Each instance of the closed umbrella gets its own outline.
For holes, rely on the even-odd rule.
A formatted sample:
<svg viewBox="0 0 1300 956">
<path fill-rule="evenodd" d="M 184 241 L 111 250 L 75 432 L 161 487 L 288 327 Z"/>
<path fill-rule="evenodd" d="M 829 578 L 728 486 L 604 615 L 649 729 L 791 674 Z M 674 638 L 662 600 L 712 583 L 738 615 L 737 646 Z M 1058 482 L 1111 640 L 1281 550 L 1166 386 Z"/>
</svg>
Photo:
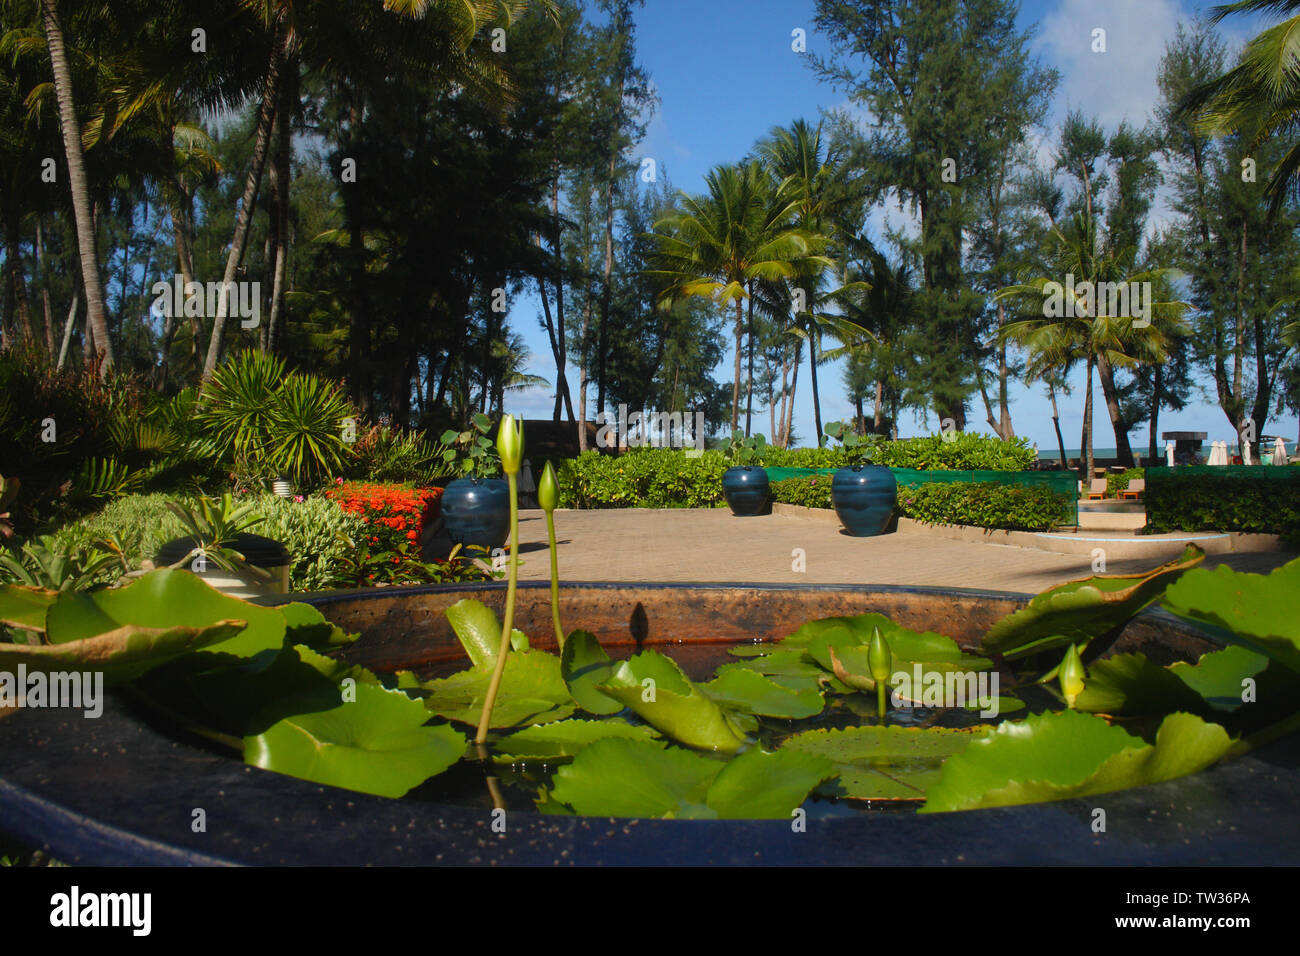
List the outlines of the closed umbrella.
<svg viewBox="0 0 1300 956">
<path fill-rule="evenodd" d="M 1284 440 L 1279 436 L 1274 439 L 1274 446 L 1272 458 L 1272 464 L 1279 465 L 1286 465 L 1288 460 L 1286 448 Z"/>
</svg>

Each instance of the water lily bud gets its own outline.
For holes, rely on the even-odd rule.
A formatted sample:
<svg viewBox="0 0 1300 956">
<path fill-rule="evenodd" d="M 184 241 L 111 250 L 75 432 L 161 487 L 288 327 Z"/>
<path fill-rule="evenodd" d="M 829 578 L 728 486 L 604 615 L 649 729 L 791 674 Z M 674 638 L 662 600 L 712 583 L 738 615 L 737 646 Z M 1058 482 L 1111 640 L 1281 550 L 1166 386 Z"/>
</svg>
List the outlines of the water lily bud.
<svg viewBox="0 0 1300 956">
<path fill-rule="evenodd" d="M 498 433 L 497 444 L 503 471 L 510 475 L 517 475 L 521 467 L 524 451 L 523 426 L 521 419 L 516 426 L 514 416 L 507 414 L 502 417 Z"/>
<path fill-rule="evenodd" d="M 875 627 L 868 649 L 868 665 L 872 678 L 879 684 L 887 682 L 891 675 L 892 656 L 888 642 L 882 635 L 878 627 Z"/>
<path fill-rule="evenodd" d="M 1067 651 L 1059 669 L 1058 676 L 1059 683 L 1067 704 L 1070 708 L 1074 708 L 1076 698 L 1084 689 L 1085 670 L 1075 645 L 1071 644 Z"/>
<path fill-rule="evenodd" d="M 542 475 L 537 487 L 537 499 L 541 508 L 547 512 L 553 511 L 558 506 L 559 492 L 557 478 L 552 464 L 548 461 L 545 465 Z"/>
</svg>

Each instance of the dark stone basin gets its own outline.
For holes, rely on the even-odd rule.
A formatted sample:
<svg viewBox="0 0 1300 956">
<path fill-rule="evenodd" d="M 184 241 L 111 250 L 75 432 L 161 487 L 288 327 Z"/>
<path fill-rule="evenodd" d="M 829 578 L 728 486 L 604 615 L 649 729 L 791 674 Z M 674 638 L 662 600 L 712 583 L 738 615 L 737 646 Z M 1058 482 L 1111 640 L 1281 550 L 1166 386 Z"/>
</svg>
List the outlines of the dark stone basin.
<svg viewBox="0 0 1300 956">
<path fill-rule="evenodd" d="M 511 810 L 506 834 L 492 832 L 489 811 L 357 794 L 257 770 L 179 733 L 166 733 L 141 718 L 125 701 L 111 696 L 100 719 L 85 719 L 77 712 L 29 710 L 0 720 L 0 829 L 71 864 L 606 864 L 1179 865 L 1200 864 L 1271 865 L 1300 863 L 1300 823 L 1290 805 L 1300 787 L 1300 734 L 1192 777 L 1133 790 L 1047 804 L 931 816 L 887 812 L 807 821 L 807 832 L 795 833 L 785 821 L 675 821 L 556 817 Z M 938 630 L 966 643 L 1027 597 L 1003 592 L 855 586 L 566 584 L 564 623 L 584 627 L 610 645 L 718 642 L 782 637 L 809 618 L 880 611 L 909 626 Z M 462 655 L 441 610 L 463 597 L 474 596 L 501 612 L 505 585 L 375 589 L 310 597 L 338 625 L 364 634 L 345 656 L 378 670 L 425 666 Z M 1214 646 L 1166 614 L 1148 610 L 1127 628 L 1111 652 L 1142 651 L 1161 663 L 1194 656 Z M 539 648 L 550 645 L 549 591 L 543 581 L 521 586 L 515 620 Z M 1106 809 L 1107 832 L 1093 833 L 1093 809 Z M 206 812 L 206 833 L 191 829 L 196 807 Z"/>
</svg>

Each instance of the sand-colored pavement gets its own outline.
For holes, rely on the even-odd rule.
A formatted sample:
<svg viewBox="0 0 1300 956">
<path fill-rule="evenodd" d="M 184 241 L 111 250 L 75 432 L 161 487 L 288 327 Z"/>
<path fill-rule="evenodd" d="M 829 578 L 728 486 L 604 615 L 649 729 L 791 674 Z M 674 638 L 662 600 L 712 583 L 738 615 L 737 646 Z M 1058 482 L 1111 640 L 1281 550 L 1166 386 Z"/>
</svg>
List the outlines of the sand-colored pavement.
<svg viewBox="0 0 1300 956">
<path fill-rule="evenodd" d="M 555 513 L 561 579 L 566 581 L 786 583 L 838 583 L 961 587 L 1033 593 L 1058 583 L 1092 575 L 1092 557 L 1087 554 L 1065 554 L 985 542 L 957 541 L 914 527 L 871 538 L 856 538 L 843 533 L 833 520 L 778 514 L 739 518 L 724 509 L 676 509 L 560 510 Z M 545 517 L 540 510 L 520 512 L 521 580 L 549 578 Z M 1266 572 L 1297 556 L 1292 552 L 1209 554 L 1206 567 L 1226 564 L 1243 571 Z M 1163 562 L 1159 560 L 1111 561 L 1105 569 L 1111 573 L 1140 570 Z"/>
</svg>

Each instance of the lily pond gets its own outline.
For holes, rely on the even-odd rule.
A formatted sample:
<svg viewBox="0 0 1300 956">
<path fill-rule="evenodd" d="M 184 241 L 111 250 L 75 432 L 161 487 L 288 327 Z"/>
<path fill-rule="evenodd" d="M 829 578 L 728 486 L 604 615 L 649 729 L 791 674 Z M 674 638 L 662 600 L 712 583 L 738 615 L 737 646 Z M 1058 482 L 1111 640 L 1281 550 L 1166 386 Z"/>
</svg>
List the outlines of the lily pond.
<svg viewBox="0 0 1300 956">
<path fill-rule="evenodd" d="M 305 603 L 266 608 L 223 595 L 185 571 L 156 570 L 123 587 L 81 594 L 8 586 L 0 590 L 0 622 L 10 640 L 0 644 L 0 672 L 97 671 L 151 723 L 269 771 L 381 796 L 554 814 L 672 818 L 796 818 L 885 811 L 929 813 L 1037 802 L 1106 792 L 1181 777 L 1300 729 L 1300 621 L 1292 609 L 1300 588 L 1300 559 L 1264 576 L 1199 568 L 1204 555 L 1190 547 L 1179 559 L 1142 574 L 1101 576 L 1050 588 L 964 646 L 942 634 L 908 629 L 878 614 L 813 619 L 778 641 L 644 650 L 616 660 L 590 632 L 570 629 L 559 654 L 531 646 L 529 636 L 515 629 L 498 676 L 503 626 L 491 608 L 463 599 L 445 611 L 465 657 L 429 672 L 376 673 L 348 660 L 350 636 Z M 1196 626 L 1213 649 L 1192 660 L 1160 664 L 1139 653 L 1107 653 L 1134 616 L 1153 604 Z M 482 746 L 473 741 L 485 710 L 489 713 Z"/>
</svg>

